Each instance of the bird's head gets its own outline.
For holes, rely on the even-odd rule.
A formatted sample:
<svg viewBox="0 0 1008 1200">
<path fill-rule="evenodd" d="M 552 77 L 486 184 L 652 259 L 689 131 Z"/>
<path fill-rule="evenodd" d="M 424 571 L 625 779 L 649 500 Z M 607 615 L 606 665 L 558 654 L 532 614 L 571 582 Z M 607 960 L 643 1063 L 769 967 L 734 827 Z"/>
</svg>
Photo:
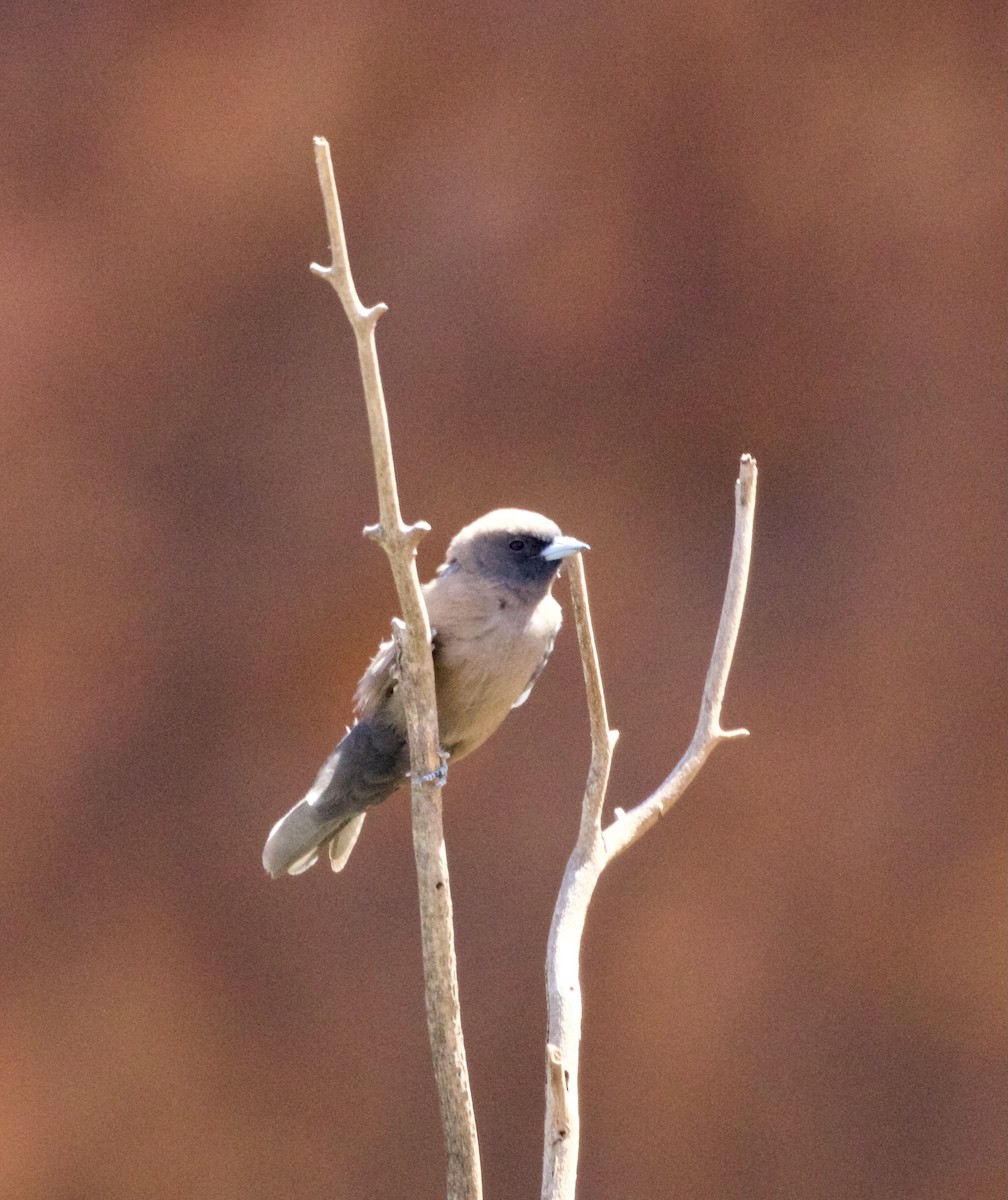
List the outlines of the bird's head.
<svg viewBox="0 0 1008 1200">
<path fill-rule="evenodd" d="M 479 575 L 515 591 L 546 594 L 563 560 L 576 553 L 589 548 L 586 543 L 564 535 L 553 521 L 535 512 L 512 508 L 494 510 L 463 528 L 450 543 L 443 570 L 460 570 Z"/>
</svg>

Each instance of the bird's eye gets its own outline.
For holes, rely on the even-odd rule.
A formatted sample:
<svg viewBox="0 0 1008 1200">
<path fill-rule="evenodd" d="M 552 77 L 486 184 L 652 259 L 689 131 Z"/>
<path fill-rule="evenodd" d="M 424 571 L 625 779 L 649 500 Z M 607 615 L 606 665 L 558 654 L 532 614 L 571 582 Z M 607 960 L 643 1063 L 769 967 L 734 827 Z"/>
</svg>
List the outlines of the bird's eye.
<svg viewBox="0 0 1008 1200">
<path fill-rule="evenodd" d="M 525 541 L 522 539 L 514 539 L 509 542 L 509 548 L 513 551 L 518 552 L 525 549 Z"/>
</svg>

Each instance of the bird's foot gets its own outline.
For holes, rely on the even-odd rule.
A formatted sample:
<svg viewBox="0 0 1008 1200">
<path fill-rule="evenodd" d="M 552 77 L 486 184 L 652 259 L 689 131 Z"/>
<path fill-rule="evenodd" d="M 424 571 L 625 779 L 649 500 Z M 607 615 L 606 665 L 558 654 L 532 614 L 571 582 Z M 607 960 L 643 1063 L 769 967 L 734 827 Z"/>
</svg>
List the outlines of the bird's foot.
<svg viewBox="0 0 1008 1200">
<path fill-rule="evenodd" d="M 439 751 L 440 757 L 440 765 L 432 771 L 424 773 L 419 776 L 419 780 L 424 783 L 433 783 L 440 788 L 445 786 L 447 781 L 449 753 L 442 749 Z"/>
</svg>

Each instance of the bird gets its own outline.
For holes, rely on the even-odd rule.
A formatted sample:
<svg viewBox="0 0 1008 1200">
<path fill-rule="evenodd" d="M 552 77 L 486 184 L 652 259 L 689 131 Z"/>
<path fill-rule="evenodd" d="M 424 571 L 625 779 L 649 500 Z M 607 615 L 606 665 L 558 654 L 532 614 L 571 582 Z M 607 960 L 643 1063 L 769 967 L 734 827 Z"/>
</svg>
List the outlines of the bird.
<svg viewBox="0 0 1008 1200">
<path fill-rule="evenodd" d="M 480 746 L 500 725 L 511 709 L 524 703 L 550 656 L 563 616 L 551 589 L 563 561 L 590 547 L 584 542 L 562 534 L 558 525 L 541 514 L 515 507 L 493 510 L 464 527 L 450 542 L 442 565 L 422 589 L 431 627 L 435 686 L 443 761 L 454 763 Z M 269 876 L 298 875 L 311 868 L 326 849 L 333 871 L 342 871 L 359 836 L 367 808 L 384 801 L 407 781 L 410 761 L 404 706 L 397 675 L 394 643 L 383 641 L 360 681 L 354 696 L 355 721 L 324 763 L 308 793 L 271 828 L 263 853 L 263 865 Z"/>
</svg>

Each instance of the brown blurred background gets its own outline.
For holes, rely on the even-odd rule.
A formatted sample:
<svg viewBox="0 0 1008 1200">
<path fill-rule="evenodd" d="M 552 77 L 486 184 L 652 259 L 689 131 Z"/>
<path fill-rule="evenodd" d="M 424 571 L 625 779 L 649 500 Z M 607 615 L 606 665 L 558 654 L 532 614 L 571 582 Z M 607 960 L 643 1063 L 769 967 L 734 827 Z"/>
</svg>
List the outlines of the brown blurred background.
<svg viewBox="0 0 1008 1200">
<path fill-rule="evenodd" d="M 3 771 L 0 1194 L 5 1198 L 442 1196 L 442 1151 L 424 1027 L 408 802 L 401 796 L 374 813 L 348 871 L 270 883 L 259 863 L 267 828 L 304 790 L 349 717 L 352 688 L 395 608 L 384 556 L 359 534 L 377 509 L 352 339 L 334 295 L 307 270 L 329 254 L 310 137 L 330 137 L 360 295 L 391 304 L 378 333 L 405 514 L 435 526 L 420 553 L 425 577 L 461 524 L 499 503 L 540 508 L 594 547 L 586 560 L 613 724 L 622 730 L 609 803 L 633 804 L 665 775 L 690 737 L 722 597 L 738 454 L 753 452 L 761 470 L 753 580 L 724 719 L 754 734 L 719 751 L 679 807 L 604 878 L 585 937 L 583 1197 L 995 1199 L 1006 1192 L 1006 553 L 1006 21 L 1000 4 L 709 4 L 51 4 L 28 0 L 0 17 Z M 544 938 L 575 825 L 589 749 L 580 671 L 570 626 L 532 698 L 481 753 L 453 771 L 445 796 L 464 1010 L 488 1197 L 537 1195 L 541 1150 Z"/>
</svg>

